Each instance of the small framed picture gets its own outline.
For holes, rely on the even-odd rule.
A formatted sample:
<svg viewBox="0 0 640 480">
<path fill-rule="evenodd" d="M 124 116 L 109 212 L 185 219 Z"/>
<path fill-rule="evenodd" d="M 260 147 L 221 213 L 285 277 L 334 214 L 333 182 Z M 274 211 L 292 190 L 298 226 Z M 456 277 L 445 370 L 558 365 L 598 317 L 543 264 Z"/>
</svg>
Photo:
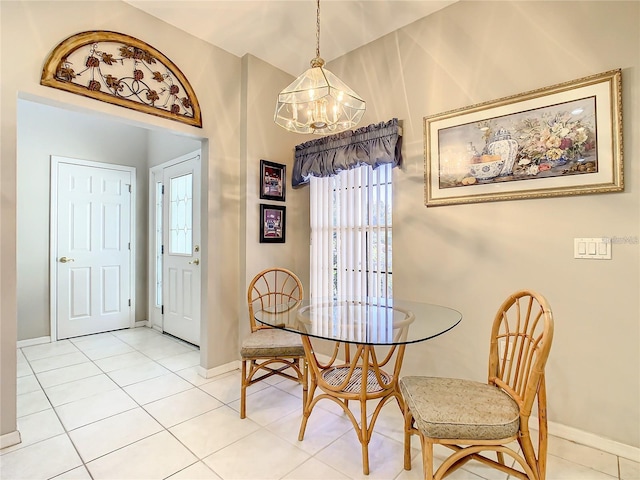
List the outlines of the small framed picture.
<svg viewBox="0 0 640 480">
<path fill-rule="evenodd" d="M 262 159 L 260 162 L 260 198 L 262 199 L 280 201 L 285 201 L 286 166 L 286 165 L 267 161 Z"/>
<path fill-rule="evenodd" d="M 260 243 L 285 243 L 286 219 L 286 207 L 279 205 L 260 204 Z"/>
</svg>

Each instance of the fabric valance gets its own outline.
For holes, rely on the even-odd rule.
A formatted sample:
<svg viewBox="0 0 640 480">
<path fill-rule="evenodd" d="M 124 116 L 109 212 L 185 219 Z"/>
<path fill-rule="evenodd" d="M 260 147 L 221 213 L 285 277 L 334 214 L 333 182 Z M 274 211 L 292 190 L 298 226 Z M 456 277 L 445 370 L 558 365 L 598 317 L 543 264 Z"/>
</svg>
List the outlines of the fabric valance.
<svg viewBox="0 0 640 480">
<path fill-rule="evenodd" d="M 343 170 L 347 170 L 362 165 L 371 165 L 373 169 L 381 165 L 391 163 L 395 167 L 401 163 L 401 129 L 398 123 L 398 119 L 394 118 L 389 121 L 339 133 L 306 142 L 295 147 L 295 157 L 292 176 L 292 187 L 298 187 L 308 183 L 311 176 L 322 177 L 332 176 Z"/>
</svg>

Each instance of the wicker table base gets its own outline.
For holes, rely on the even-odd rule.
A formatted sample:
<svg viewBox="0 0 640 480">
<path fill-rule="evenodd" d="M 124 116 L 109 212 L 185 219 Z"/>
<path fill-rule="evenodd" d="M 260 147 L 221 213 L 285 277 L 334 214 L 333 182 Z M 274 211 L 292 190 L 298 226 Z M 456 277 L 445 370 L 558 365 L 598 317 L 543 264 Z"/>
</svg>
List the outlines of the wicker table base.
<svg viewBox="0 0 640 480">
<path fill-rule="evenodd" d="M 329 362 L 322 364 L 317 358 L 309 337 L 302 336 L 303 344 L 309 366 L 309 379 L 310 383 L 298 440 L 303 440 L 308 419 L 316 403 L 323 398 L 329 399 L 339 404 L 352 423 L 362 447 L 363 474 L 369 475 L 369 462 L 368 447 L 375 423 L 382 408 L 389 399 L 395 398 L 402 412 L 404 404 L 398 385 L 399 375 L 405 348 L 405 344 L 389 347 L 382 361 L 378 361 L 374 345 L 358 345 L 352 357 L 349 344 L 336 342 L 333 354 Z M 360 420 L 358 421 L 348 405 L 349 400 L 360 401 Z M 367 412 L 367 401 L 380 399 L 369 421 Z M 382 367 L 390 367 L 393 371 L 389 373 Z M 342 358 L 338 359 L 340 351 L 344 352 Z M 322 393 L 315 395 L 318 387 Z"/>
</svg>

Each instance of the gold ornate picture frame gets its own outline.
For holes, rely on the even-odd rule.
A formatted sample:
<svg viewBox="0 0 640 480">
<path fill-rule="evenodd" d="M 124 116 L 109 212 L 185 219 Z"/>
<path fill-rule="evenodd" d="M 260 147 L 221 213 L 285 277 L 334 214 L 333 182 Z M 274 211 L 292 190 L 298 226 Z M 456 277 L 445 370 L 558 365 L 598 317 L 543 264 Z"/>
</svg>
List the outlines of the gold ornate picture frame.
<svg viewBox="0 0 640 480">
<path fill-rule="evenodd" d="M 125 34 L 108 31 L 87 31 L 69 37 L 56 46 L 44 63 L 40 84 L 146 113 L 170 119 L 198 127 L 203 127 L 199 103 L 191 85 L 176 65 L 159 51 L 139 39 Z"/>
<path fill-rule="evenodd" d="M 621 73 L 618 69 L 569 82 L 424 118 L 425 152 L 425 203 L 427 207 L 492 201 L 623 191 L 623 176 Z"/>
</svg>

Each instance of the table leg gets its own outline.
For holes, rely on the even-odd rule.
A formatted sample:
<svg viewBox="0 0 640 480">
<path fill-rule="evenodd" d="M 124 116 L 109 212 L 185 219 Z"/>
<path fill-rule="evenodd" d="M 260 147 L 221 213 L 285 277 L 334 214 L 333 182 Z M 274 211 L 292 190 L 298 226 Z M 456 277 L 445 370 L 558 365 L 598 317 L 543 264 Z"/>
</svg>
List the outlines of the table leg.
<svg viewBox="0 0 640 480">
<path fill-rule="evenodd" d="M 352 357 L 346 348 L 347 363 L 337 363 L 336 357 L 327 365 L 320 365 L 313 350 L 309 337 L 303 335 L 302 339 L 309 367 L 309 389 L 307 398 L 304 404 L 303 415 L 298 440 L 303 441 L 308 419 L 316 403 L 323 398 L 328 398 L 339 404 L 352 423 L 361 444 L 363 473 L 369 475 L 369 462 L 368 447 L 376 420 L 383 406 L 391 397 L 395 397 L 401 411 L 405 409 L 398 385 L 398 380 L 404 352 L 404 345 L 391 347 L 389 352 L 382 362 L 378 362 L 374 347 L 369 345 L 359 345 L 356 352 Z M 360 404 L 360 423 L 348 407 L 348 400 L 358 400 Z M 366 401 L 380 399 L 368 424 Z M 392 375 L 381 369 L 392 360 L 395 354 Z M 322 392 L 319 396 L 314 395 L 318 386 Z"/>
</svg>

